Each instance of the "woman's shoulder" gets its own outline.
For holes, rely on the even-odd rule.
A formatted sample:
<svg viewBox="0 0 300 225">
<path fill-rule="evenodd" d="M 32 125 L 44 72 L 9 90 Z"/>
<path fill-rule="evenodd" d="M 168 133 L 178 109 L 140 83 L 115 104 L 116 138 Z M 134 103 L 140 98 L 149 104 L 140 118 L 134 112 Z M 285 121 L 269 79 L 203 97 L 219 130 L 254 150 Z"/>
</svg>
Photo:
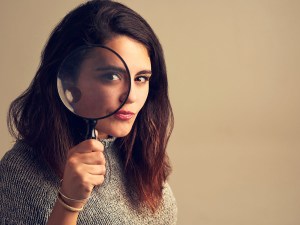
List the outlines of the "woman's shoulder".
<svg viewBox="0 0 300 225">
<path fill-rule="evenodd" d="M 0 181 L 1 185 L 0 189 L 2 193 L 6 190 L 13 190 L 20 186 L 25 187 L 29 187 L 34 180 L 39 179 L 42 173 L 40 169 L 39 162 L 31 147 L 24 142 L 19 141 L 4 155 L 0 162 Z"/>
<path fill-rule="evenodd" d="M 29 184 L 35 181 L 45 180 L 51 181 L 51 182 L 58 179 L 55 174 L 53 170 L 48 166 L 46 162 L 43 161 L 41 157 L 36 150 L 23 141 L 19 141 L 14 144 L 11 150 L 8 151 L 3 157 L 0 162 L 0 181 L 8 185 L 13 185 L 17 183 Z"/>
<path fill-rule="evenodd" d="M 165 182 L 163 185 L 162 201 L 158 208 L 156 210 L 154 214 L 148 209 L 143 208 L 146 210 L 144 216 L 141 212 L 138 216 L 139 218 L 139 216 L 143 217 L 141 225 L 142 224 L 146 224 L 167 225 L 175 225 L 177 222 L 177 213 L 178 215 L 176 201 L 169 183 Z"/>
<path fill-rule="evenodd" d="M 168 182 L 165 182 L 163 185 L 163 197 L 167 198 L 168 200 L 171 204 L 175 204 L 176 206 L 176 201 L 172 190 L 171 187 Z"/>
<path fill-rule="evenodd" d="M 176 224 L 177 220 L 177 216 L 178 212 L 177 203 L 175 197 L 171 188 L 168 182 L 165 182 L 163 186 L 163 197 L 164 213 L 168 215 L 168 216 L 166 217 L 170 219 L 169 223 L 165 223 L 168 224 Z"/>
<path fill-rule="evenodd" d="M 33 221 L 44 221 L 50 208 L 52 201 L 44 201 L 46 195 L 50 200 L 55 199 L 55 192 L 51 184 L 45 178 L 48 171 L 44 171 L 45 166 L 42 166 L 42 163 L 37 155 L 30 146 L 23 142 L 17 142 L 3 157 L 0 162 L 0 202 L 4 204 L 0 204 L 0 224 L 7 224 L 9 222 L 13 224 L 22 224 L 21 220 L 26 224 L 38 224 Z M 15 223 L 12 221 L 18 221 Z"/>
<path fill-rule="evenodd" d="M 29 145 L 22 141 L 17 141 L 14 145 L 3 157 L 0 162 L 0 165 L 1 177 L 8 174 L 11 175 L 10 173 L 12 172 L 16 173 L 18 171 L 22 171 L 22 177 L 29 170 L 32 172 L 36 165 L 34 165 L 38 163 L 36 155 L 33 150 Z M 17 175 L 19 174 L 14 174 Z"/>
</svg>

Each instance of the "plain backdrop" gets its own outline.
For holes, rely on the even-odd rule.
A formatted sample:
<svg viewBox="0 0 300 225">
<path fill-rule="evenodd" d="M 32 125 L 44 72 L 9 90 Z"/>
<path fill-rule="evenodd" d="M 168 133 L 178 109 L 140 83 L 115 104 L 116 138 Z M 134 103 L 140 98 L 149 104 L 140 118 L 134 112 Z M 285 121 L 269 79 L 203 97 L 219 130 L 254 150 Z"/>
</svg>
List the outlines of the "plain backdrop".
<svg viewBox="0 0 300 225">
<path fill-rule="evenodd" d="M 170 96 L 175 116 L 175 128 L 168 147 L 173 167 L 173 172 L 169 181 L 177 200 L 179 211 L 178 225 L 300 225 L 300 219 L 300 45 L 300 1 L 296 0 L 162 0 L 122 0 L 122 2 L 140 13 L 150 24 L 157 34 L 164 48 L 168 71 L 170 90 Z M 0 0 L 0 26 L 1 30 L 0 43 L 0 96 L 1 104 L 0 119 L 1 123 L 0 148 L 0 158 L 11 148 L 13 141 L 9 135 L 6 126 L 6 115 L 10 102 L 28 87 L 39 64 L 40 53 L 52 29 L 67 12 L 84 1 L 76 0 L 42 0 L 10 1 Z"/>
</svg>

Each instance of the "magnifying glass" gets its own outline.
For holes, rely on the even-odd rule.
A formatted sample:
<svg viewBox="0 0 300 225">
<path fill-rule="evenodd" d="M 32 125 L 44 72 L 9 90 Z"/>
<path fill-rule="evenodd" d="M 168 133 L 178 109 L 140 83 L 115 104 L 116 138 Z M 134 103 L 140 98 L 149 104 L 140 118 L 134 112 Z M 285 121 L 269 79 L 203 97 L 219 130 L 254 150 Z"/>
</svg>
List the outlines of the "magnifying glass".
<svg viewBox="0 0 300 225">
<path fill-rule="evenodd" d="M 129 95 L 131 84 L 129 70 L 125 62 L 119 54 L 106 46 L 96 45 L 91 46 L 83 46 L 70 53 L 62 63 L 57 76 L 57 88 L 61 101 L 69 111 L 82 118 L 87 121 L 87 128 L 86 139 L 96 138 L 95 132 L 95 128 L 98 120 L 106 118 L 117 112 L 125 103 Z"/>
</svg>

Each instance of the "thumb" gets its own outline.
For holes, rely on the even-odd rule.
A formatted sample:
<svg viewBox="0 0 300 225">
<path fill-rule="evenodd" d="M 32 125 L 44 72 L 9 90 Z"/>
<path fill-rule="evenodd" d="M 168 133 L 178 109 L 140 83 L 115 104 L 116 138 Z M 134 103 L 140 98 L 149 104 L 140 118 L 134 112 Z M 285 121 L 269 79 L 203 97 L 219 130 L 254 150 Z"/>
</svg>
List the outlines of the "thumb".
<svg viewBox="0 0 300 225">
<path fill-rule="evenodd" d="M 103 152 L 104 150 L 104 146 L 100 141 L 93 139 L 89 139 L 80 143 L 74 147 L 71 151 L 75 153 L 84 153 L 100 151 Z"/>
</svg>

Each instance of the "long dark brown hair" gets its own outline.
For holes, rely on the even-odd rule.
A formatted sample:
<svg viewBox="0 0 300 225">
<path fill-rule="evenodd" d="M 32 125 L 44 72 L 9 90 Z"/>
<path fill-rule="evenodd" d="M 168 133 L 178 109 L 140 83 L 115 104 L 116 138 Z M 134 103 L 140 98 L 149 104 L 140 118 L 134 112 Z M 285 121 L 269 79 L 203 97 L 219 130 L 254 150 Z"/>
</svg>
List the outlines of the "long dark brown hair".
<svg viewBox="0 0 300 225">
<path fill-rule="evenodd" d="M 148 97 L 145 104 L 138 115 L 131 131 L 126 137 L 117 139 L 116 143 L 120 148 L 125 167 L 126 175 L 140 202 L 144 204 L 153 211 L 157 209 L 162 198 L 162 187 L 170 172 L 170 165 L 166 150 L 167 143 L 173 127 L 173 115 L 168 95 L 168 86 L 166 68 L 162 48 L 154 32 L 145 20 L 135 12 L 122 4 L 111 1 L 93 0 L 81 5 L 66 15 L 53 31 L 42 53 L 40 66 L 31 84 L 25 92 L 12 102 L 8 115 L 8 125 L 10 133 L 18 140 L 23 140 L 35 149 L 46 163 L 60 176 L 62 175 L 68 149 L 82 141 L 82 128 L 86 126 L 85 122 L 65 109 L 59 98 L 56 87 L 56 77 L 60 65 L 65 57 L 73 50 L 81 46 L 95 44 L 104 44 L 117 35 L 125 35 L 142 43 L 147 49 L 151 60 L 152 72 Z"/>
</svg>

